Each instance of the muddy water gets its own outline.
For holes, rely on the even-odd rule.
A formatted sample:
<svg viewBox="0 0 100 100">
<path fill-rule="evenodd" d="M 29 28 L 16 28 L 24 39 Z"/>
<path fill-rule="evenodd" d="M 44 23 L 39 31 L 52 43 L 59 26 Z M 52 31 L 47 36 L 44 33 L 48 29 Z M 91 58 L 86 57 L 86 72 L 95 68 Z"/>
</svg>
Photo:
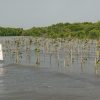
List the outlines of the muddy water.
<svg viewBox="0 0 100 100">
<path fill-rule="evenodd" d="M 86 74 L 66 73 L 62 73 L 55 71 L 50 70 L 52 69 L 46 68 L 42 68 L 30 66 L 14 65 L 8 65 L 10 66 L 0 67 L 0 100 L 100 100 L 100 76 L 95 76 L 90 74 Z"/>
<path fill-rule="evenodd" d="M 0 37 L 0 42 L 3 46 L 3 50 L 4 60 L 0 62 L 0 100 L 100 100 L 100 70 L 99 66 L 96 70 L 95 58 L 97 58 L 96 51 L 97 50 L 96 46 L 95 41 L 91 41 L 87 44 L 86 45 L 84 41 L 79 41 L 79 43 L 77 46 L 77 42 L 70 41 L 70 42 L 67 41 L 58 43 L 57 41 L 52 43 L 52 40 L 40 39 L 35 39 L 28 37 L 2 37 L 1 39 Z M 39 52 L 34 51 L 39 48 Z M 37 57 L 39 62 L 37 63 Z M 86 46 L 83 45 L 85 44 Z"/>
</svg>

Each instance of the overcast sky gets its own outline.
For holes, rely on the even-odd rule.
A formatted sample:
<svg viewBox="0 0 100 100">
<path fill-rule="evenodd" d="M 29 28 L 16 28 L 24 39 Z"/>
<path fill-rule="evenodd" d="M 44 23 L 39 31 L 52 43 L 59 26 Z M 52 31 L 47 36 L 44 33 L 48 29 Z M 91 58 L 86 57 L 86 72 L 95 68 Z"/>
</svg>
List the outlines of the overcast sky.
<svg viewBox="0 0 100 100">
<path fill-rule="evenodd" d="M 99 21 L 100 19 L 100 0 L 0 0 L 0 26 L 9 27 L 18 27 L 29 28 L 35 26 L 46 26 L 57 23 L 62 22 L 73 22 L 94 21 Z"/>
</svg>

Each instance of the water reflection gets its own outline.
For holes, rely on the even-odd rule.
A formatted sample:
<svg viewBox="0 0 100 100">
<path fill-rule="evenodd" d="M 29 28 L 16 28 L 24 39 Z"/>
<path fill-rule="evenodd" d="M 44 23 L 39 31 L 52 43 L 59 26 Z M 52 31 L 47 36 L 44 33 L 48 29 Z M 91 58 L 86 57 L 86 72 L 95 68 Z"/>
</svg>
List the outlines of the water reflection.
<svg viewBox="0 0 100 100">
<path fill-rule="evenodd" d="M 5 71 L 3 67 L 0 67 L 0 76 L 4 75 L 5 73 Z"/>
</svg>

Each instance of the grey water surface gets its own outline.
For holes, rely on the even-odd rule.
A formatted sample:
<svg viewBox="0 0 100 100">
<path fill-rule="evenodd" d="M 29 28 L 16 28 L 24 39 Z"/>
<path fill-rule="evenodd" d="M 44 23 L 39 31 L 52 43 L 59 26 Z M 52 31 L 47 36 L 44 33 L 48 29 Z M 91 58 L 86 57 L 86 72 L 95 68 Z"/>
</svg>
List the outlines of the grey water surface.
<svg viewBox="0 0 100 100">
<path fill-rule="evenodd" d="M 92 45 L 88 44 L 90 47 L 87 46 L 83 52 L 83 50 L 81 42 L 78 46 L 80 51 L 79 54 L 76 54 L 77 50 L 75 52 L 75 48 L 77 49 L 76 45 L 74 44 L 72 48 L 73 52 L 74 53 L 71 53 L 72 56 L 70 57 L 70 51 L 68 51 L 70 47 L 69 45 L 65 45 L 66 43 L 59 44 L 56 48 L 60 50 L 58 52 L 52 51 L 56 49 L 55 48 L 53 44 L 52 46 L 50 42 L 49 44 L 50 48 L 54 49 L 52 50 L 45 51 L 43 43 L 45 44 L 47 41 L 42 39 L 43 40 L 38 40 L 41 44 L 36 45 L 37 41 L 37 40 L 32 40 L 30 43 L 29 40 L 33 38 L 23 37 L 3 37 L 1 38 L 0 39 L 0 43 L 1 43 L 3 47 L 3 51 L 4 59 L 3 61 L 0 61 L 0 100 L 100 100 L 100 71 L 99 66 L 97 70 L 95 67 L 96 50 L 95 41 L 91 44 Z M 35 48 L 38 48 L 36 47 L 40 48 L 39 56 L 39 62 L 40 63 L 36 64 L 36 60 L 37 56 L 35 52 Z M 81 62 L 81 57 L 86 58 L 82 64 Z M 16 42 L 20 41 L 20 42 L 17 49 Z M 75 61 L 71 61 L 71 57 L 73 57 L 72 59 Z"/>
<path fill-rule="evenodd" d="M 0 67 L 0 100 L 100 100 L 100 76 L 95 76 L 91 74 L 86 74 L 66 73 L 62 73 L 55 71 L 50 70 L 52 69 L 46 68 L 42 68 L 31 66 L 13 65 L 8 65 L 10 66 L 6 66 Z"/>
</svg>

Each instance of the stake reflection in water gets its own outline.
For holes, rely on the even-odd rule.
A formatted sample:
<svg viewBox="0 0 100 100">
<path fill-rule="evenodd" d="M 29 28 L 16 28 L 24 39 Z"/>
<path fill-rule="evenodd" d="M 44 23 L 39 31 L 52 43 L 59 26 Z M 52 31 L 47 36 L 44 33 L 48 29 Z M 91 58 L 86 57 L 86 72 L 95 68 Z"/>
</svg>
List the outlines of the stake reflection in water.
<svg viewBox="0 0 100 100">
<path fill-rule="evenodd" d="M 3 76 L 5 72 L 3 67 L 1 65 L 0 68 L 0 77 L 2 74 Z"/>
</svg>

